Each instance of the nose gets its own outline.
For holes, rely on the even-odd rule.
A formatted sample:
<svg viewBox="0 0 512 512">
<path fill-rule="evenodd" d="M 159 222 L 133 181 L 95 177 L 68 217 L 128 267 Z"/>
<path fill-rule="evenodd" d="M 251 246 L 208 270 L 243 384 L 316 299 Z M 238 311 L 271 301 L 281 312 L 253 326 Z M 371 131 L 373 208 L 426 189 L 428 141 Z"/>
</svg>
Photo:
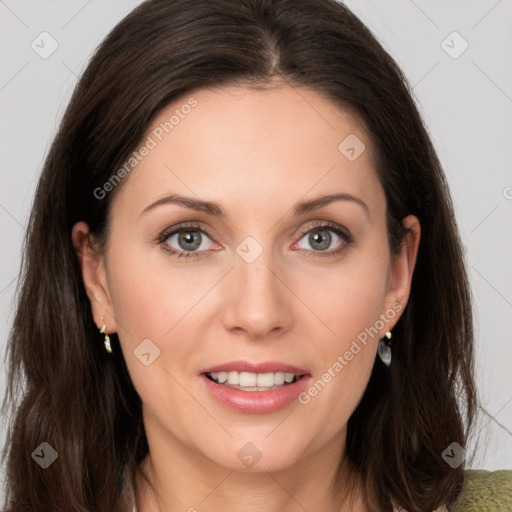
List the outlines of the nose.
<svg viewBox="0 0 512 512">
<path fill-rule="evenodd" d="M 264 250 L 254 261 L 246 260 L 237 254 L 235 255 L 234 266 L 225 285 L 227 290 L 227 295 L 223 317 L 224 328 L 232 332 L 238 332 L 252 339 L 261 339 L 277 335 L 291 328 L 293 319 L 291 302 L 294 296 L 286 284 L 286 278 L 282 268 L 277 268 L 271 250 Z"/>
</svg>

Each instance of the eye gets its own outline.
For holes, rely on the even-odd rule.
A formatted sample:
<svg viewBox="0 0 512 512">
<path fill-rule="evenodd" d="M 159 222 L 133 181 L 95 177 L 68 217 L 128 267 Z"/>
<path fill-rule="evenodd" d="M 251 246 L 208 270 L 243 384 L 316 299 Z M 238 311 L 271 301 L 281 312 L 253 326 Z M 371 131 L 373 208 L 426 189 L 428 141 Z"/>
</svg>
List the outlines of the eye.
<svg viewBox="0 0 512 512">
<path fill-rule="evenodd" d="M 333 223 L 327 222 L 320 222 L 311 228 L 301 232 L 304 236 L 297 243 L 299 248 L 318 253 L 325 253 L 318 255 L 325 256 L 333 256 L 341 252 L 352 240 L 350 233 L 343 227 Z M 303 239 L 310 247 L 301 245 Z"/>
<path fill-rule="evenodd" d="M 210 234 L 203 228 L 194 224 L 185 224 L 165 231 L 159 236 L 158 241 L 166 251 L 178 257 L 198 257 L 204 252 L 211 248 L 212 240 Z"/>
<path fill-rule="evenodd" d="M 166 230 L 160 235 L 157 241 L 165 251 L 178 258 L 201 257 L 207 252 L 212 249 L 213 242 L 212 237 L 206 229 L 196 224 L 183 224 Z M 319 222 L 312 227 L 301 232 L 302 237 L 297 244 L 299 248 L 314 253 L 319 256 L 334 256 L 341 252 L 344 248 L 352 242 L 352 238 L 348 230 L 334 223 L 326 222 Z M 301 246 L 303 237 L 311 248 Z M 329 250 L 334 243 L 334 250 Z"/>
</svg>

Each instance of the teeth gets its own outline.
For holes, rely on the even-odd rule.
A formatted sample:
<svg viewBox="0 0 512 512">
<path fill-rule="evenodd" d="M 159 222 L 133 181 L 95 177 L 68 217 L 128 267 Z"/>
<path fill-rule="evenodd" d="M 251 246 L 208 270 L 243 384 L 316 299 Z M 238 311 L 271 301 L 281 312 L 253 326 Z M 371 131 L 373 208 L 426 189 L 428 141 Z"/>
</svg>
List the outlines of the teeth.
<svg viewBox="0 0 512 512">
<path fill-rule="evenodd" d="M 285 380 L 285 374 L 282 372 L 277 372 L 276 374 L 275 372 L 274 379 L 275 385 L 280 385 L 284 384 Z"/>
<path fill-rule="evenodd" d="M 292 383 L 296 376 L 292 373 L 278 372 L 272 372 L 259 374 L 248 372 L 241 372 L 232 371 L 228 372 L 213 372 L 207 374 L 215 381 L 219 383 L 242 389 L 248 388 L 250 390 L 270 389 L 276 386 L 281 386 L 285 383 Z M 298 381 L 299 376 L 297 376 Z"/>
<path fill-rule="evenodd" d="M 243 387 L 255 387 L 260 376 L 253 373 L 246 372 L 242 372 L 238 374 L 238 382 L 234 383 L 237 384 Z"/>
<path fill-rule="evenodd" d="M 257 386 L 260 387 L 271 387 L 275 385 L 275 374 L 273 373 L 267 373 L 265 374 L 258 374 L 257 377 Z"/>
</svg>

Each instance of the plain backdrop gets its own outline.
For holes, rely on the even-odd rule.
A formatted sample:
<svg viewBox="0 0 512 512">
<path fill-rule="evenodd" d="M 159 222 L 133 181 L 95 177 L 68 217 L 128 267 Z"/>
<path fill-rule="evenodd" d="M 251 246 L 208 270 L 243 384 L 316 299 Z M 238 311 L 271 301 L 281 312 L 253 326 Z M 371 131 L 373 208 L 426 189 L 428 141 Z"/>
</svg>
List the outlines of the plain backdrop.
<svg viewBox="0 0 512 512">
<path fill-rule="evenodd" d="M 485 469 L 512 468 L 512 264 L 512 0 L 351 0 L 346 3 L 372 30 L 403 69 L 411 85 L 445 170 L 452 193 L 469 268 L 475 307 L 477 334 L 477 375 L 482 403 L 478 428 L 479 442 L 473 442 L 468 451 L 475 454 L 472 467 Z M 95 48 L 117 22 L 140 2 L 134 0 L 0 0 L 0 155 L 0 235 L 1 239 L 0 268 L 0 352 L 0 392 L 5 390 L 5 367 L 3 355 L 13 316 L 13 298 L 21 256 L 21 244 L 37 180 L 48 148 L 77 79 Z M 0 440 L 3 446 L 5 433 L 1 431 Z"/>
</svg>

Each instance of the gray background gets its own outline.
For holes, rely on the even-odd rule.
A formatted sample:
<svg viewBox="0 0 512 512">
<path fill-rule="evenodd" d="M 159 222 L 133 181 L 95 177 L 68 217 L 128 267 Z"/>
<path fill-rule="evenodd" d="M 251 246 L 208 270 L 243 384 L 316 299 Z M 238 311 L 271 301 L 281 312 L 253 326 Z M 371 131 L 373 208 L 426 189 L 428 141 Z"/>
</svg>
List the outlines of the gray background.
<svg viewBox="0 0 512 512">
<path fill-rule="evenodd" d="M 487 469 L 512 468 L 512 347 L 510 334 L 512 327 L 512 99 L 512 0 L 380 0 L 351 1 L 346 2 L 373 31 L 401 66 L 414 89 L 414 93 L 444 167 L 452 192 L 461 233 L 466 248 L 476 312 L 477 342 L 477 375 L 482 401 L 478 428 L 479 442 L 473 442 L 469 451 L 474 454 L 473 467 Z M 1 129 L 0 227 L 1 231 L 0 276 L 0 350 L 3 354 L 13 315 L 13 299 L 20 260 L 21 243 L 36 183 L 45 155 L 76 81 L 93 50 L 119 20 L 140 2 L 135 0 L 0 0 L 0 87 Z M 5 389 L 5 366 L 0 360 L 0 392 Z M 35 46 L 40 53 L 48 52 L 53 44 L 59 44 L 55 52 L 43 59 L 30 45 Z M 50 36 L 40 35 L 45 30 Z"/>
</svg>

